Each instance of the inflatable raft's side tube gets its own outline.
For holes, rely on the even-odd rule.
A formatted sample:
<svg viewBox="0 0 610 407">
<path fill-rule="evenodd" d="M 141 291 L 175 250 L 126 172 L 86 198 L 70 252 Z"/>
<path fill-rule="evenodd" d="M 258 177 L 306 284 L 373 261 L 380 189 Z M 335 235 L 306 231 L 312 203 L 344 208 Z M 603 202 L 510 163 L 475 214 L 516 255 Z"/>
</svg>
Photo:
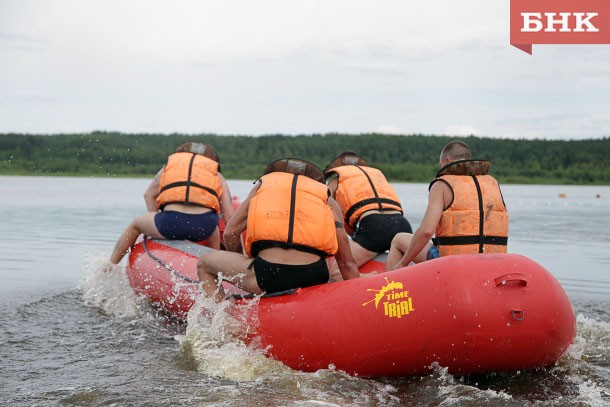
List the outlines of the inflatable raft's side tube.
<svg viewBox="0 0 610 407">
<path fill-rule="evenodd" d="M 575 333 L 575 318 L 568 298 L 554 277 L 540 265 L 522 256 L 511 254 L 450 256 L 407 268 L 351 281 L 303 289 L 297 295 L 270 299 L 261 302 L 252 318 L 258 320 L 257 342 L 264 347 L 269 346 L 269 355 L 296 369 L 312 371 L 332 365 L 351 374 L 367 376 L 397 376 L 427 373 L 433 361 L 449 368 L 449 372 L 459 374 L 526 369 L 550 365 L 557 361 L 571 343 Z"/>
<path fill-rule="evenodd" d="M 449 368 L 450 373 L 463 374 L 538 368 L 555 363 L 571 343 L 575 334 L 575 318 L 569 299 L 555 278 L 540 265 L 522 256 L 512 254 L 448 256 L 402 269 L 354 280 L 300 289 L 293 295 L 261 299 L 257 307 L 247 307 L 246 316 L 250 325 L 246 341 L 267 350 L 268 355 L 295 369 L 313 371 L 333 366 L 348 373 L 365 376 L 402 376 L 427 373 L 434 362 Z M 147 253 L 141 244 L 136 245 L 129 259 L 128 276 L 135 291 L 148 297 L 153 302 L 179 318 L 185 318 L 199 293 L 198 285 L 187 280 L 196 280 L 196 263 L 201 250 L 211 250 L 191 242 L 147 241 L 148 251 L 178 272 L 174 273 Z M 383 271 L 383 262 L 377 261 L 368 265 L 378 271 Z M 235 290 L 228 282 L 225 288 Z"/>
<path fill-rule="evenodd" d="M 136 293 L 148 297 L 151 302 L 179 319 L 186 319 L 189 311 L 195 302 L 197 296 L 202 295 L 198 285 L 197 262 L 200 254 L 214 249 L 192 242 L 150 239 L 146 239 L 135 245 L 129 257 L 127 272 L 130 283 Z M 238 295 L 248 294 L 227 282 L 222 282 L 226 292 Z"/>
</svg>

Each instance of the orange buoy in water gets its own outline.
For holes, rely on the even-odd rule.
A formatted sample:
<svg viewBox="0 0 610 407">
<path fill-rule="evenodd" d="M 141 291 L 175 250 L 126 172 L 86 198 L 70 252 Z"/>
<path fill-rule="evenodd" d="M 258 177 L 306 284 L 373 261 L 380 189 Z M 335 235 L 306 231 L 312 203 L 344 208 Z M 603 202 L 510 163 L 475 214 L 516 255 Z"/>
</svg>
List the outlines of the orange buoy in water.
<svg viewBox="0 0 610 407">
<path fill-rule="evenodd" d="M 564 193 L 559 193 L 559 198 L 565 198 L 568 196 Z"/>
</svg>

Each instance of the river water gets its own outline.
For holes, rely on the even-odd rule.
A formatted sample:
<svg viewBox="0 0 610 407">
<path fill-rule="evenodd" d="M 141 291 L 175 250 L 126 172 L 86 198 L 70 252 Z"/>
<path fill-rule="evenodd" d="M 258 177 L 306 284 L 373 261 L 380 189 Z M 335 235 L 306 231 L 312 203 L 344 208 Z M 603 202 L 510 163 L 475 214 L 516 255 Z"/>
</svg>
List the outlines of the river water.
<svg viewBox="0 0 610 407">
<path fill-rule="evenodd" d="M 352 377 L 331 368 L 313 373 L 296 372 L 242 345 L 227 334 L 227 321 L 192 318 L 187 326 L 161 315 L 131 292 L 124 273 L 101 273 L 99 269 L 126 224 L 145 208 L 142 196 L 149 180 L 135 179 L 0 176 L 0 406 L 303 406 L 504 405 L 609 406 L 610 400 L 610 186 L 563 186 L 503 185 L 503 192 L 510 214 L 509 251 L 522 254 L 542 264 L 560 281 L 570 297 L 577 316 L 577 338 L 558 365 L 542 370 L 460 377 L 448 374 L 441 366 L 424 377 L 367 379 Z M 414 228 L 423 216 L 427 199 L 427 184 L 394 184 Z M 244 197 L 253 184 L 249 181 L 228 181 L 234 195 Z"/>
</svg>

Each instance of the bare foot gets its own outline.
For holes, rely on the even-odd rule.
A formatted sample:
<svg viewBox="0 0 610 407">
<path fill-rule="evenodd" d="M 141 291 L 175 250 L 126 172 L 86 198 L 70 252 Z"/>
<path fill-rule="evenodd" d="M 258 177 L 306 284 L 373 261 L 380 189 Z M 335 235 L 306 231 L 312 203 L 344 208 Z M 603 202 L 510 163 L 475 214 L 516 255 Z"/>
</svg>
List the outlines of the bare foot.
<svg viewBox="0 0 610 407">
<path fill-rule="evenodd" d="M 104 261 L 102 265 L 100 266 L 100 270 L 103 272 L 114 272 L 120 268 L 118 264 L 111 263 L 110 261 Z"/>
</svg>

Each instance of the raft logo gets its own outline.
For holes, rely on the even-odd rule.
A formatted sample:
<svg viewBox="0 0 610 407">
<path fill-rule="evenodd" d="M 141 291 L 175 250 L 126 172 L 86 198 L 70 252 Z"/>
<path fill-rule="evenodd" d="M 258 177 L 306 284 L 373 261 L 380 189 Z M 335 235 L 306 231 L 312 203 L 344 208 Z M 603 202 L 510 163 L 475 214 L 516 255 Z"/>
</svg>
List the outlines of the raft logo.
<svg viewBox="0 0 610 407">
<path fill-rule="evenodd" d="M 362 304 L 363 307 L 373 302 L 374 302 L 376 309 L 379 309 L 379 305 L 382 304 L 384 313 L 385 316 L 390 317 L 401 318 L 413 311 L 414 311 L 412 299 L 409 295 L 409 291 L 404 290 L 403 282 L 389 281 L 386 276 L 385 280 L 387 284 L 378 289 L 369 289 L 366 291 L 377 292 L 373 299 Z"/>
<path fill-rule="evenodd" d="M 610 44 L 610 1 L 606 0 L 510 0 L 510 44 L 532 55 L 532 44 Z"/>
</svg>

